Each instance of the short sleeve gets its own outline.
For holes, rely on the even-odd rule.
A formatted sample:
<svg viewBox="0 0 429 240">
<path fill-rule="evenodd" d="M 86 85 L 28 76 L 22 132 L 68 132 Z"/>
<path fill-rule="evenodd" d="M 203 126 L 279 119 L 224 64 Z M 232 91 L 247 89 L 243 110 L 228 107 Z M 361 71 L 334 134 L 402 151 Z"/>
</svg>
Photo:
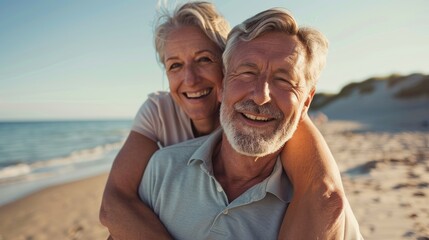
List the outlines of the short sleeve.
<svg viewBox="0 0 429 240">
<path fill-rule="evenodd" d="M 361 234 L 359 229 L 359 225 L 354 215 L 349 203 L 348 204 L 348 200 L 345 207 L 345 221 L 344 236 L 344 240 L 363 240 L 363 238 Z"/>
<path fill-rule="evenodd" d="M 161 128 L 159 118 L 159 111 L 158 106 L 153 100 L 153 98 L 149 97 L 142 105 L 138 111 L 134 119 L 132 130 L 141 134 L 147 137 L 153 141 L 158 143 L 160 134 L 157 130 Z"/>
<path fill-rule="evenodd" d="M 191 120 L 186 114 L 173 100 L 169 92 L 155 92 L 148 95 L 148 99 L 143 104 L 136 115 L 133 123 L 132 130 L 141 134 L 158 143 L 159 147 L 163 147 L 171 145 L 194 138 L 192 130 Z"/>
</svg>

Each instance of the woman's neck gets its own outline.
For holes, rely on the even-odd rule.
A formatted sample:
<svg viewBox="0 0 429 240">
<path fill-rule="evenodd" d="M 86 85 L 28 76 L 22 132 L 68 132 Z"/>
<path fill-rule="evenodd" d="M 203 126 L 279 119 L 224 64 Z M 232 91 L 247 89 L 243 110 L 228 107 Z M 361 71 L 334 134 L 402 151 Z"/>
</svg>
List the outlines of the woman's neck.
<svg viewBox="0 0 429 240">
<path fill-rule="evenodd" d="M 191 120 L 192 128 L 193 133 L 195 137 L 198 137 L 210 134 L 212 132 L 217 128 L 218 128 L 220 124 L 219 121 L 219 115 L 216 115 L 212 117 L 214 118 L 201 119 L 197 120 Z"/>
</svg>

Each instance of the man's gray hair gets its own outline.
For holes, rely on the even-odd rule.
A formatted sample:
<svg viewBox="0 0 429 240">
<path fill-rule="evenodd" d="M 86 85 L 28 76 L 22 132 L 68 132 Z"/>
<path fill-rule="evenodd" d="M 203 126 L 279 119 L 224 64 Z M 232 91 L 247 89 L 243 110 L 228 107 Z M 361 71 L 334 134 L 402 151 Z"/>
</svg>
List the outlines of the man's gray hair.
<svg viewBox="0 0 429 240">
<path fill-rule="evenodd" d="M 328 42 L 325 36 L 317 30 L 309 27 L 304 27 L 300 28 L 292 15 L 284 9 L 278 8 L 273 8 L 262 12 L 250 18 L 233 28 L 228 36 L 226 47 L 223 54 L 224 72 L 227 72 L 232 53 L 241 41 L 249 41 L 258 37 L 267 32 L 283 32 L 292 36 L 297 36 L 301 44 L 302 49 L 305 51 L 306 69 L 305 76 L 308 86 L 314 87 L 326 62 L 326 58 L 328 50 Z"/>
<path fill-rule="evenodd" d="M 226 38 L 230 30 L 230 26 L 226 20 L 216 9 L 212 3 L 201 1 L 197 1 L 193 2 L 189 2 L 177 7 L 172 13 L 165 9 L 161 9 L 161 15 L 158 19 L 154 35 L 155 48 L 157 52 L 159 61 L 164 65 L 164 50 L 167 37 L 170 32 L 178 27 L 187 26 L 194 26 L 198 28 L 206 34 L 208 38 L 218 46 L 222 52 L 225 48 Z"/>
</svg>

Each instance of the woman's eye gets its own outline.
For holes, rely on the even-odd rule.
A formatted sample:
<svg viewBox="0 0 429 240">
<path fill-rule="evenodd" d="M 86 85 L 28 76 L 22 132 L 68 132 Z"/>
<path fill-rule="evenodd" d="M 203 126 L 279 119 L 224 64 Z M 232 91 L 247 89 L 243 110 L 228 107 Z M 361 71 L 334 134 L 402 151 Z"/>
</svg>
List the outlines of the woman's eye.
<svg viewBox="0 0 429 240">
<path fill-rule="evenodd" d="M 198 59 L 198 62 L 214 62 L 208 57 L 202 57 Z"/>
<path fill-rule="evenodd" d="M 174 63 L 170 65 L 169 70 L 173 70 L 180 67 L 182 65 L 178 63 Z"/>
</svg>

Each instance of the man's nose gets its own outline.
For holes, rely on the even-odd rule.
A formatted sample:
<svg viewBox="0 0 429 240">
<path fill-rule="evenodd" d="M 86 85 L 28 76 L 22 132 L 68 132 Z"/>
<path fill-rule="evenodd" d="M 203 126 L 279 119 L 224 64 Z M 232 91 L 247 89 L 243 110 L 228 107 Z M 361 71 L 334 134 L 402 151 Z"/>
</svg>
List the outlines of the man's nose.
<svg viewBox="0 0 429 240">
<path fill-rule="evenodd" d="M 189 86 L 192 86 L 196 84 L 199 80 L 195 67 L 192 64 L 185 67 L 184 78 L 184 83 Z"/>
<path fill-rule="evenodd" d="M 256 81 L 253 93 L 253 100 L 256 104 L 261 105 L 262 105 L 270 101 L 271 101 L 269 86 L 268 81 L 267 83 L 266 79 L 261 78 Z"/>
</svg>

